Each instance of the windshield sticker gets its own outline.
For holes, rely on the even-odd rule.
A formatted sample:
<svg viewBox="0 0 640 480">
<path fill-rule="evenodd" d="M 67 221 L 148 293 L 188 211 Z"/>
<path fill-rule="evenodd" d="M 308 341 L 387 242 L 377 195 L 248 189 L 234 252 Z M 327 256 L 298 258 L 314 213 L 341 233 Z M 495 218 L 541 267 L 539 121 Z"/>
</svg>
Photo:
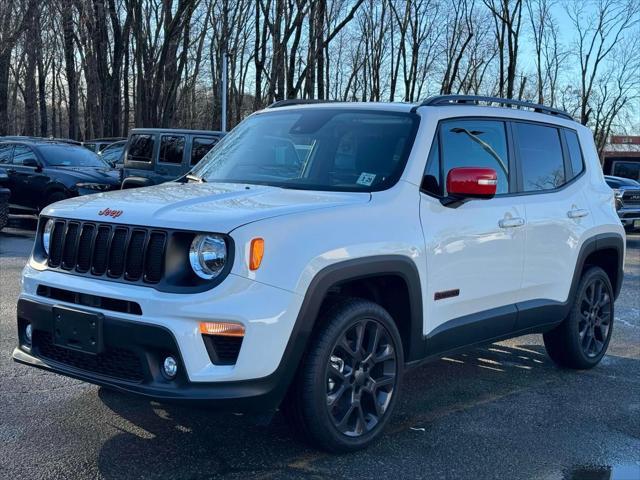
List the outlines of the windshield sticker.
<svg viewBox="0 0 640 480">
<path fill-rule="evenodd" d="M 363 171 L 356 182 L 359 185 L 367 186 L 371 186 L 375 180 L 376 174 L 368 173 Z"/>
</svg>

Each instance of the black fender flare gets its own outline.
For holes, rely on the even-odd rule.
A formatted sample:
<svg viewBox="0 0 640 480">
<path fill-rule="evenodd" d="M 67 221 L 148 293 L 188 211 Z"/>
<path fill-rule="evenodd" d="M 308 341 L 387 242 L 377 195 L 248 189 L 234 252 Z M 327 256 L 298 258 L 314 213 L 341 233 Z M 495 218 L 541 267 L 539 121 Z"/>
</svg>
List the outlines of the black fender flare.
<svg viewBox="0 0 640 480">
<path fill-rule="evenodd" d="M 127 177 L 122 181 L 121 188 L 122 190 L 126 189 L 135 188 L 145 187 L 155 185 L 155 183 L 150 179 L 145 177 L 135 176 Z"/>
<path fill-rule="evenodd" d="M 588 256 L 600 250 L 608 250 L 612 249 L 616 251 L 618 255 L 617 276 L 617 280 L 613 286 L 614 292 L 614 296 L 617 300 L 621 289 L 624 275 L 624 260 L 625 242 L 623 236 L 617 233 L 604 233 L 596 235 L 585 240 L 582 245 L 579 252 L 574 270 L 573 277 L 567 303 L 570 304 L 574 296 L 580 280 L 581 274 Z"/>
<path fill-rule="evenodd" d="M 274 389 L 276 399 L 282 399 L 290 385 L 306 350 L 323 302 L 332 287 L 344 282 L 382 275 L 396 275 L 404 280 L 408 288 L 410 304 L 410 328 L 408 351 L 405 351 L 405 362 L 424 356 L 423 317 L 422 292 L 418 270 L 412 259 L 403 255 L 381 255 L 341 261 L 324 268 L 317 273 L 308 286 L 293 329 L 279 364 L 274 373 L 270 375 L 279 385 Z"/>
</svg>

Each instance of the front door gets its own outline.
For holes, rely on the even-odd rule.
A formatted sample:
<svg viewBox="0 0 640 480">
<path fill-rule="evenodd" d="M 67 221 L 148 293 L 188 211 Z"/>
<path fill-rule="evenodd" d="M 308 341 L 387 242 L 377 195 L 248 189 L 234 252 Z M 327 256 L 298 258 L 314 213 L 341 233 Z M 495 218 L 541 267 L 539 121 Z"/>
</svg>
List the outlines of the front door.
<svg viewBox="0 0 640 480">
<path fill-rule="evenodd" d="M 509 195 L 515 188 L 515 177 L 512 173 L 513 162 L 505 122 L 495 120 L 452 119 L 440 123 L 438 133 L 430 153 L 421 200 L 421 220 L 426 242 L 428 282 L 425 310 L 425 330 L 429 354 L 496 337 L 513 331 L 516 319 L 516 308 L 523 275 L 525 210 L 518 197 Z M 454 167 L 486 167 L 494 169 L 498 175 L 497 195 L 490 200 L 471 200 L 455 208 L 444 206 L 439 199 L 446 196 L 446 174 Z"/>
</svg>

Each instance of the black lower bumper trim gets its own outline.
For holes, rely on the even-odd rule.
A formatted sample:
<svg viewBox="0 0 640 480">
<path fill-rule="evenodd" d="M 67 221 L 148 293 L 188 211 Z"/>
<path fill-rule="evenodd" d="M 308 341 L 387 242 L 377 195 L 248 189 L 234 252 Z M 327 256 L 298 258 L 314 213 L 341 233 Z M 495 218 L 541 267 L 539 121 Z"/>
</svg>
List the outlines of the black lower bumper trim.
<svg viewBox="0 0 640 480">
<path fill-rule="evenodd" d="M 125 321 L 108 317 L 104 317 L 104 335 L 105 351 L 112 352 L 126 349 L 139 358 L 141 366 L 141 379 L 118 378 L 104 368 L 97 368 L 91 364 L 69 359 L 65 356 L 59 357 L 52 356 L 39 342 L 53 333 L 52 305 L 21 299 L 18 304 L 18 324 L 20 344 L 13 352 L 13 359 L 17 362 L 51 371 L 84 381 L 123 392 L 136 394 L 162 402 L 180 402 L 195 403 L 220 409 L 238 411 L 268 411 L 277 408 L 285 392 L 288 381 L 276 372 L 270 376 L 252 380 L 228 382 L 190 382 L 183 367 L 173 381 L 168 380 L 160 373 L 160 365 L 165 356 L 170 354 L 179 359 L 180 366 L 184 364 L 172 332 L 161 326 Z M 24 337 L 24 329 L 27 323 L 31 323 L 33 330 L 33 346 L 27 346 Z"/>
</svg>

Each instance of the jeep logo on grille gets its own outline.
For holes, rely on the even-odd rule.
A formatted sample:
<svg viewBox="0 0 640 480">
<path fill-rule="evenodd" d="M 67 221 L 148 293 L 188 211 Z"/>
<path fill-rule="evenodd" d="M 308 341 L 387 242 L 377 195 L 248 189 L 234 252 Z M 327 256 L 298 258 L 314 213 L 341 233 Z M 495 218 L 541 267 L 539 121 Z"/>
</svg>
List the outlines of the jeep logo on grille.
<svg viewBox="0 0 640 480">
<path fill-rule="evenodd" d="M 113 218 L 117 218 L 123 214 L 123 210 L 112 210 L 108 208 L 98 212 L 98 215 L 103 216 L 108 216 Z"/>
</svg>

